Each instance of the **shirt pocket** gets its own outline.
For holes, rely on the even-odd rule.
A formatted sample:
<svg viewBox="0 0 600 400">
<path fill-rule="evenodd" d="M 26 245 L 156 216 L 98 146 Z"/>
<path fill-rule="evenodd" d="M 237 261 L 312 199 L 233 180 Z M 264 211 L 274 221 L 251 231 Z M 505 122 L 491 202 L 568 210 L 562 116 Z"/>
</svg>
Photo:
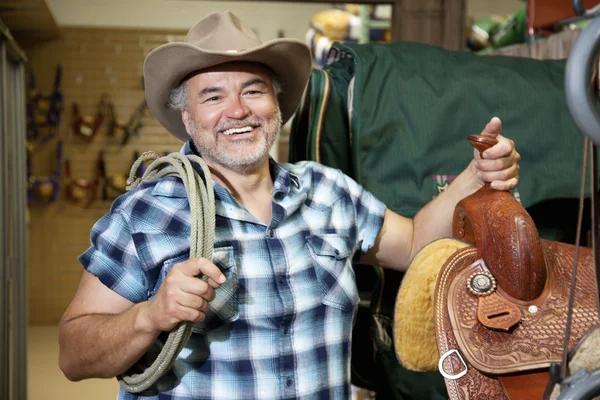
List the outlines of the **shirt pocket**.
<svg viewBox="0 0 600 400">
<path fill-rule="evenodd" d="M 207 311 L 205 320 L 193 324 L 192 332 L 203 334 L 207 332 L 223 326 L 239 318 L 239 307 L 238 292 L 239 284 L 238 273 L 236 265 L 233 246 L 214 248 L 213 253 L 212 262 L 219 268 L 226 278 L 226 282 L 215 290 L 215 298 L 210 304 L 209 310 Z M 157 292 L 158 288 L 174 265 L 188 259 L 188 255 L 182 255 L 166 261 L 162 269 L 154 290 L 153 295 Z"/>
<path fill-rule="evenodd" d="M 239 281 L 233 246 L 214 248 L 213 253 L 213 263 L 219 268 L 226 278 L 226 282 L 215 290 L 215 299 L 210 303 L 210 307 L 206 314 L 205 320 L 194 324 L 191 330 L 195 333 L 203 334 L 221 327 L 238 319 L 239 317 Z"/>
<path fill-rule="evenodd" d="M 314 235 L 306 237 L 308 249 L 314 262 L 314 267 L 318 282 L 324 294 L 322 302 L 327 305 L 338 308 L 344 311 L 352 311 L 359 301 L 359 296 L 356 284 L 354 272 L 351 261 L 353 250 L 348 239 L 342 236 L 334 234 L 326 234 L 322 235 Z"/>
</svg>

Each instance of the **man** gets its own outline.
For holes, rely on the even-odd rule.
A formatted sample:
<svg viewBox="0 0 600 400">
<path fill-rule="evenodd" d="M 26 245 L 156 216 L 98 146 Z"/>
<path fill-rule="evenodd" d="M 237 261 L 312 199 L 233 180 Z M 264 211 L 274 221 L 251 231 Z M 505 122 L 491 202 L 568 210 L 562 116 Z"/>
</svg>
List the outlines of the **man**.
<svg viewBox="0 0 600 400">
<path fill-rule="evenodd" d="M 282 123 L 292 116 L 308 79 L 311 63 L 309 49 L 299 41 L 280 39 L 262 44 L 250 29 L 229 12 L 210 14 L 192 27 L 184 43 L 169 43 L 149 53 L 144 66 L 147 104 L 160 123 L 185 143 L 183 154 L 200 153 L 212 171 L 217 216 L 213 259 L 188 259 L 190 214 L 183 183 L 173 176 L 145 184 L 119 198 L 92 231 L 92 246 L 79 258 L 85 268 L 79 289 L 60 323 L 60 367 L 70 380 L 121 375 L 151 348 L 161 333 L 172 329 L 181 321 L 195 321 L 194 332 L 169 374 L 161 379 L 161 398 L 194 399 L 277 399 L 350 398 L 349 360 L 352 324 L 359 298 L 352 268 L 353 260 L 404 270 L 418 250 L 433 240 L 451 235 L 451 215 L 457 202 L 489 182 L 495 189 L 508 190 L 518 185 L 518 157 L 513 142 L 499 135 L 501 122 L 494 117 L 482 132 L 500 141 L 474 160 L 443 194 L 426 206 L 411 220 L 389 211 L 381 202 L 339 171 L 310 162 L 278 166 L 268 154 Z M 121 389 L 119 399 L 142 398 Z M 201 273 L 209 278 L 206 282 L 195 277 Z"/>
</svg>

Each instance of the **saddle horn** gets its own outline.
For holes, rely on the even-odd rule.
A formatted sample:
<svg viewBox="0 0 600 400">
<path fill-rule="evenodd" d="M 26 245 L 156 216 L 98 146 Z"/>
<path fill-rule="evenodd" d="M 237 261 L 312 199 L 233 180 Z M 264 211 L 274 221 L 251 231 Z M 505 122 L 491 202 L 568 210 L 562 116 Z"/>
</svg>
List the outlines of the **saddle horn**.
<svg viewBox="0 0 600 400">
<path fill-rule="evenodd" d="M 533 301 L 542 295 L 548 279 L 548 272 L 542 249 L 541 241 L 537 229 L 533 220 L 524 208 L 509 191 L 494 190 L 487 182 L 481 189 L 459 202 L 455 209 L 452 228 L 454 237 L 475 245 L 478 251 L 478 258 L 482 258 L 497 282 L 498 290 L 515 299 L 527 302 Z M 498 143 L 496 139 L 480 135 L 470 135 L 466 138 L 480 153 Z"/>
</svg>

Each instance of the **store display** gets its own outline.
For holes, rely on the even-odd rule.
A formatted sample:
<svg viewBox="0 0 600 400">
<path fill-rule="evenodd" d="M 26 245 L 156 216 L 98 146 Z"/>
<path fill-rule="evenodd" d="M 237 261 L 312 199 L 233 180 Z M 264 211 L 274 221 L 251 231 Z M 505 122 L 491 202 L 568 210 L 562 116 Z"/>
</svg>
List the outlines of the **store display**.
<svg viewBox="0 0 600 400">
<path fill-rule="evenodd" d="M 102 201 L 110 201 L 115 199 L 126 192 L 128 178 L 130 171 L 129 165 L 128 164 L 124 170 L 108 175 L 106 168 L 106 164 L 103 151 L 101 151 L 99 156 L 100 168 L 100 178 L 102 182 Z M 136 176 L 142 177 L 146 166 L 142 162 L 140 166 L 136 172 Z M 133 152 L 131 165 L 141 156 L 137 150 Z"/>
<path fill-rule="evenodd" d="M 98 107 L 97 111 L 94 116 L 82 115 L 80 111 L 79 106 L 76 102 L 72 102 L 72 119 L 71 132 L 75 135 L 83 139 L 87 142 L 89 142 L 94 138 L 109 112 L 108 108 L 108 101 L 110 101 L 109 95 L 104 93 Z"/>
<path fill-rule="evenodd" d="M 65 189 L 65 197 L 67 201 L 84 208 L 89 208 L 97 198 L 97 194 L 100 181 L 101 171 L 101 155 L 100 153 L 96 162 L 96 167 L 92 178 L 74 178 L 72 175 L 72 167 L 69 157 L 65 161 L 65 176 L 66 180 Z"/>
<path fill-rule="evenodd" d="M 133 136 L 137 136 L 143 126 L 142 119 L 148 106 L 144 98 L 137 107 L 133 111 L 128 120 L 124 123 L 118 120 L 114 106 L 110 101 L 108 117 L 108 124 L 106 137 L 108 141 L 117 143 L 121 147 L 126 145 Z"/>
<path fill-rule="evenodd" d="M 55 165 L 55 169 L 51 176 L 33 176 L 31 164 L 34 151 L 30 145 L 27 149 L 27 168 L 28 184 L 27 188 L 28 200 L 28 205 L 41 204 L 50 204 L 57 200 L 60 188 L 60 182 L 62 166 L 63 150 L 63 143 L 60 139 L 56 144 Z"/>
<path fill-rule="evenodd" d="M 59 63 L 56 68 L 53 88 L 49 95 L 43 95 L 38 91 L 34 74 L 29 70 L 29 87 L 27 99 L 27 140 L 30 142 L 36 142 L 42 144 L 56 137 L 63 107 L 63 96 L 61 90 L 62 67 Z"/>
<path fill-rule="evenodd" d="M 305 41 L 310 48 L 313 55 L 313 63 L 315 68 L 322 68 L 326 63 L 328 53 L 333 43 L 338 42 L 346 43 L 391 42 L 390 15 L 384 11 L 390 8 L 385 5 L 363 5 L 349 4 L 343 7 L 325 10 L 314 15 L 310 21 L 310 27 L 305 37 Z"/>
<path fill-rule="evenodd" d="M 526 7 L 509 16 L 503 16 L 493 15 L 484 17 L 477 20 L 471 25 L 467 31 L 467 47 L 473 51 L 480 51 L 486 49 L 494 49 L 510 45 L 524 42 L 527 38 L 526 32 L 527 26 L 527 14 Z"/>
</svg>

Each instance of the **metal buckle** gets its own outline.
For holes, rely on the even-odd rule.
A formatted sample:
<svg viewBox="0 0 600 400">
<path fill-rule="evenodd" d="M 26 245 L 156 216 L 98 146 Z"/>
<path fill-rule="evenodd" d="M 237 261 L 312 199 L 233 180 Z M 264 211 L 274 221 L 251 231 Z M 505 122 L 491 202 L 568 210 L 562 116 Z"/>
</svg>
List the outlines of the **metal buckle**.
<svg viewBox="0 0 600 400">
<path fill-rule="evenodd" d="M 447 379 L 454 380 L 458 379 L 467 374 L 468 368 L 466 363 L 457 349 L 451 349 L 443 354 L 440 358 L 438 365 L 438 369 L 440 373 L 443 377 Z M 463 370 L 458 373 L 453 375 L 449 374 L 443 370 L 443 363 L 451 354 L 455 353 L 464 366 L 464 370 Z"/>
</svg>

